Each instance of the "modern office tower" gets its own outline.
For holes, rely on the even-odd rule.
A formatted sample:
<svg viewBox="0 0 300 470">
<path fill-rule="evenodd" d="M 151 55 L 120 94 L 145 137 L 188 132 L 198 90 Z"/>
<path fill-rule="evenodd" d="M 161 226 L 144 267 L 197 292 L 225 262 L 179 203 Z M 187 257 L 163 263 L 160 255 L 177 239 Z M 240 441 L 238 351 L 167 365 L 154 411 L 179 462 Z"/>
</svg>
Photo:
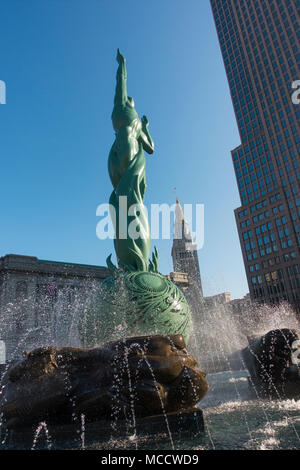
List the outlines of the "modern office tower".
<svg viewBox="0 0 300 470">
<path fill-rule="evenodd" d="M 299 189 L 300 173 L 300 134 L 299 130 L 300 106 L 297 102 L 296 81 L 300 79 L 299 63 L 300 59 L 299 41 L 300 35 L 299 24 L 300 0 L 211 0 L 211 4 L 242 144 L 232 151 L 232 155 L 242 206 L 235 210 L 236 219 L 251 298 L 260 302 L 277 303 L 286 299 L 300 311 L 300 193 Z"/>
<path fill-rule="evenodd" d="M 172 254 L 174 272 L 186 273 L 189 284 L 189 290 L 195 290 L 196 296 L 202 299 L 203 295 L 197 248 L 194 243 L 186 221 L 178 198 L 176 201 L 174 230 L 174 236 L 172 250 L 171 254 Z"/>
</svg>

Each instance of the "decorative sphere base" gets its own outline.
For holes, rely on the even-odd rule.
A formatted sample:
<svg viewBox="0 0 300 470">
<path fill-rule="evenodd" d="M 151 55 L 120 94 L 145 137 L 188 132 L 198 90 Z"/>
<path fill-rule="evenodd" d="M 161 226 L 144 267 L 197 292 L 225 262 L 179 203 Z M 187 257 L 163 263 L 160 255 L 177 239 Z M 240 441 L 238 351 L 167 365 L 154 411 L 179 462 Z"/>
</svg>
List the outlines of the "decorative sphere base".
<svg viewBox="0 0 300 470">
<path fill-rule="evenodd" d="M 82 344 L 86 347 L 94 347 L 102 344 L 107 341 L 129 336 L 144 335 L 166 334 L 173 335 L 182 334 L 187 344 L 189 338 L 190 328 L 190 311 L 186 298 L 180 289 L 162 274 L 145 271 L 129 272 L 118 270 L 114 275 L 106 279 L 94 294 L 81 322 L 80 329 Z"/>
</svg>

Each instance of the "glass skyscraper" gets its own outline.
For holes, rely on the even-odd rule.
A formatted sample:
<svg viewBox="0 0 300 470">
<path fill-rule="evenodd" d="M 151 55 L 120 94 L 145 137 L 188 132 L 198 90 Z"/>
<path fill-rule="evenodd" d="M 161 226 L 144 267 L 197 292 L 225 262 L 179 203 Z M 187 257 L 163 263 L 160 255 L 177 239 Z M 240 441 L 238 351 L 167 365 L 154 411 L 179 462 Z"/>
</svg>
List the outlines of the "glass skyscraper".
<svg viewBox="0 0 300 470">
<path fill-rule="evenodd" d="M 257 301 L 275 304 L 283 300 L 290 301 L 300 312 L 300 157 L 300 105 L 293 87 L 297 87 L 296 81 L 300 79 L 300 50 L 299 46 L 300 38 L 299 18 L 300 14 L 300 0 L 211 0 L 212 8 L 242 144 L 231 152 L 242 206 L 235 210 L 236 220 L 251 298 Z"/>
</svg>

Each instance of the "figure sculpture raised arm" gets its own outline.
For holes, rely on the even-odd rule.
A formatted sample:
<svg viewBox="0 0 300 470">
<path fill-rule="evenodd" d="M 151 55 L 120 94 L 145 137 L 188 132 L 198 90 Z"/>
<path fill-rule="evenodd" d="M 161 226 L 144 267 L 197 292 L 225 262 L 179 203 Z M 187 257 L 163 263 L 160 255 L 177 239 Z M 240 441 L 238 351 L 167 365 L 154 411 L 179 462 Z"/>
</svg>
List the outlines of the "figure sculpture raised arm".
<svg viewBox="0 0 300 470">
<path fill-rule="evenodd" d="M 115 212 L 112 216 L 115 227 L 115 238 L 114 243 L 119 266 L 131 271 L 138 270 L 147 271 L 151 240 L 147 212 L 144 206 L 144 198 L 146 187 L 144 150 L 151 155 L 154 151 L 154 144 L 148 129 L 149 123 L 146 115 L 140 120 L 134 106 L 134 100 L 127 95 L 127 80 L 126 61 L 118 48 L 117 57 L 118 67 L 116 79 L 116 87 L 112 117 L 112 121 L 115 132 L 115 140 L 109 153 L 108 168 L 111 181 L 114 188 L 110 198 L 110 203 Z M 130 222 L 134 223 L 136 238 L 134 238 L 127 233 Z M 126 230 L 126 238 L 120 236 L 120 224 L 121 220 L 127 220 L 127 227 L 121 227 L 122 234 Z M 120 197 L 127 197 L 126 211 L 120 205 Z M 136 207 L 135 214 L 128 217 L 127 211 L 128 207 Z M 108 259 L 108 265 L 112 267 L 110 259 Z M 153 267 L 151 261 L 149 266 Z"/>
<path fill-rule="evenodd" d="M 93 293 L 80 323 L 80 334 L 83 345 L 90 347 L 100 344 L 104 341 L 118 339 L 121 334 L 127 336 L 162 334 L 182 334 L 188 342 L 190 326 L 190 313 L 188 303 L 181 290 L 169 279 L 158 272 L 158 255 L 156 247 L 149 261 L 151 239 L 147 211 L 144 205 L 144 198 L 146 187 L 145 167 L 146 163 L 144 151 L 151 154 L 154 150 L 154 144 L 148 129 L 149 123 L 146 115 L 140 120 L 134 106 L 134 100 L 127 95 L 127 76 L 125 59 L 118 49 L 117 56 L 118 65 L 112 121 L 115 132 L 115 139 L 109 154 L 108 163 L 109 174 L 113 187 L 109 202 L 115 234 L 114 243 L 118 267 L 111 262 L 111 254 L 107 259 L 107 265 L 112 274 L 103 281 L 100 288 Z"/>
</svg>

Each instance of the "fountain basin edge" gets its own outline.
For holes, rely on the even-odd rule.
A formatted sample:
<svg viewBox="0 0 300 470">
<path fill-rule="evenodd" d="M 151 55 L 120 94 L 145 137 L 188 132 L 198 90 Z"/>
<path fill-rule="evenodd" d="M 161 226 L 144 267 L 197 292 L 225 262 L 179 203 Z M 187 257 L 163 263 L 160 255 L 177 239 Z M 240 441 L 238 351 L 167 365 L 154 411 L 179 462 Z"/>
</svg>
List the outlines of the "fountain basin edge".
<svg viewBox="0 0 300 470">
<path fill-rule="evenodd" d="M 47 426 L 48 439 L 43 429 L 34 444 L 34 439 L 36 431 L 36 427 L 22 428 L 8 431 L 6 436 L 5 443 L 0 446 L 3 450 L 28 450 L 32 449 L 45 450 L 97 449 L 97 445 L 107 442 L 117 440 L 122 440 L 132 438 L 132 433 L 128 432 L 131 427 L 130 420 L 119 420 L 115 423 L 114 430 L 110 420 L 101 420 L 95 422 L 85 423 L 84 431 L 81 427 L 80 422 L 66 425 L 64 424 Z M 147 437 L 151 439 L 156 437 L 168 439 L 170 433 L 173 440 L 180 439 L 189 439 L 197 437 L 204 432 L 204 423 L 202 410 L 198 408 L 191 408 L 191 409 L 151 416 L 143 418 L 136 418 L 135 423 L 135 438 Z"/>
</svg>

